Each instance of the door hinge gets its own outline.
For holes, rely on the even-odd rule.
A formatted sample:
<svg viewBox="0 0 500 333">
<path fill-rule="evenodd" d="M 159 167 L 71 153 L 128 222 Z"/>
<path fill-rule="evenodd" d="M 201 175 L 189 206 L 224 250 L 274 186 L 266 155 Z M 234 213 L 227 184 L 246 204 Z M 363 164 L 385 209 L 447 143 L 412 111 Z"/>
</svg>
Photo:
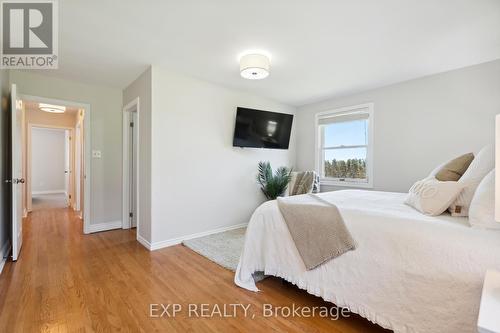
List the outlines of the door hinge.
<svg viewBox="0 0 500 333">
<path fill-rule="evenodd" d="M 134 123 L 132 122 L 130 122 L 130 127 L 134 127 Z"/>
<path fill-rule="evenodd" d="M 73 198 L 72 197 L 71 193 L 70 195 L 69 193 L 69 199 Z"/>
<path fill-rule="evenodd" d="M 133 216 L 133 212 L 130 212 L 129 215 L 130 218 L 134 217 Z"/>
</svg>

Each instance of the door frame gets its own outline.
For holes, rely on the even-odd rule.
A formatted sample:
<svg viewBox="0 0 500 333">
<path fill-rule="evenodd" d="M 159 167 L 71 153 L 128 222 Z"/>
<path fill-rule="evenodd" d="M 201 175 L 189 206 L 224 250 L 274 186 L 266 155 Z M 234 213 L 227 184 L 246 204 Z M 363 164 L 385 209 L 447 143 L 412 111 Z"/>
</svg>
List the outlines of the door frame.
<svg viewBox="0 0 500 333">
<path fill-rule="evenodd" d="M 140 132 L 139 130 L 140 126 L 139 119 L 140 103 L 139 96 L 123 107 L 123 129 L 122 127 L 123 139 L 122 146 L 123 146 L 122 169 L 122 229 L 131 229 L 129 214 L 130 212 L 129 197 L 130 199 L 129 168 L 129 126 L 131 112 L 136 112 L 136 119 L 134 127 L 135 131 L 136 145 L 135 143 L 137 157 L 135 165 L 136 189 L 135 193 L 136 207 L 136 235 L 139 236 L 140 222 L 140 193 L 139 188 L 140 181 L 139 177 L 140 173 L 139 166 L 140 153 L 139 138 Z"/>
<path fill-rule="evenodd" d="M 81 173 L 82 157 L 83 153 L 82 149 L 81 130 L 81 124 L 78 122 L 75 127 L 74 138 L 74 145 L 75 149 L 74 156 L 74 177 L 75 181 L 74 188 L 74 208 L 76 211 L 80 211 L 81 191 L 81 179 L 82 171 Z"/>
<path fill-rule="evenodd" d="M 24 94 L 18 94 L 18 99 L 50 104 L 69 106 L 84 110 L 84 117 L 83 121 L 84 133 L 84 168 L 83 172 L 84 180 L 84 196 L 83 200 L 84 204 L 83 215 L 83 234 L 90 234 L 90 227 L 93 218 L 91 214 L 91 210 L 92 204 L 91 200 L 92 196 L 92 176 L 91 169 L 92 171 L 91 146 L 92 141 L 91 120 L 91 105 L 87 103 L 76 102 L 67 100 L 56 99 Z"/>
<path fill-rule="evenodd" d="M 74 130 L 72 127 L 62 126 L 56 126 L 34 123 L 29 122 L 27 125 L 27 130 L 26 163 L 26 208 L 28 212 L 32 212 L 32 146 L 32 132 L 33 128 L 38 128 L 60 130 L 68 130 L 72 139 L 74 136 Z M 69 175 L 70 178 L 69 182 L 68 189 L 70 193 L 66 193 L 72 196 L 70 197 L 74 200 L 74 194 L 73 196 L 75 190 L 74 186 L 75 181 L 71 179 L 72 174 Z M 74 163 L 75 159 L 74 150 L 74 146 L 73 142 L 70 142 L 70 148 L 69 146 L 70 156 L 70 169 Z M 68 207 L 71 207 L 71 200 L 68 204 Z M 73 170 L 70 171 L 74 174 Z"/>
</svg>

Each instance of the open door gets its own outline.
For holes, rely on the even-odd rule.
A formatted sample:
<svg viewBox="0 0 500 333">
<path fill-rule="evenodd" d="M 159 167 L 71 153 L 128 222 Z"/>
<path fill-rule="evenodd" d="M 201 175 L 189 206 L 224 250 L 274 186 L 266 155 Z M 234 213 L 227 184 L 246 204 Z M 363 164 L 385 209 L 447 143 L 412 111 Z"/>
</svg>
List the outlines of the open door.
<svg viewBox="0 0 500 333">
<path fill-rule="evenodd" d="M 23 215 L 22 206 L 22 187 L 25 181 L 23 177 L 22 168 L 22 110 L 21 101 L 17 99 L 16 86 L 14 83 L 11 88 L 11 171 L 11 178 L 9 181 L 12 187 L 12 254 L 12 260 L 15 261 L 18 259 L 22 243 L 22 219 Z"/>
<path fill-rule="evenodd" d="M 64 145 L 65 143 L 64 153 L 64 157 L 65 161 L 64 170 L 65 194 L 66 205 L 69 207 L 71 206 L 71 183 L 70 177 L 72 172 L 71 171 L 71 156 L 70 141 L 71 139 L 69 130 L 65 130 L 64 135 L 65 133 Z"/>
</svg>

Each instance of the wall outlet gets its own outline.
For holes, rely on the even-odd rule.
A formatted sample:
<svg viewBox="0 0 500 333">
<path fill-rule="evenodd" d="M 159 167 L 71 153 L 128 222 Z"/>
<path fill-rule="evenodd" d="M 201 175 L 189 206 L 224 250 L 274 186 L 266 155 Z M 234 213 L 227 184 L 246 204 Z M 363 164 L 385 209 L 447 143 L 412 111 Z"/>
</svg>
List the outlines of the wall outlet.
<svg viewBox="0 0 500 333">
<path fill-rule="evenodd" d="M 95 158 L 101 158 L 101 151 L 99 150 L 93 150 L 92 153 L 92 157 Z"/>
</svg>

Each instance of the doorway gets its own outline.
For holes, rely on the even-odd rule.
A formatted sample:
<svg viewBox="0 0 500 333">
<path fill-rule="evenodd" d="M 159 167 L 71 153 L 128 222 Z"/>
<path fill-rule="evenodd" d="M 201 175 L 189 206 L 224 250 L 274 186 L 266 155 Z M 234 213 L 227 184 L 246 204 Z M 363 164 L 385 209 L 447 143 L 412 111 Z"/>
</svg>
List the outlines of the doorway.
<svg viewBox="0 0 500 333">
<path fill-rule="evenodd" d="M 52 127 L 47 125 L 43 125 L 28 123 L 27 162 L 27 190 L 31 195 L 27 195 L 28 205 L 28 211 L 45 209 L 64 208 L 70 207 L 73 194 L 73 172 L 72 167 L 75 156 L 74 147 L 71 143 L 73 129 L 68 127 Z"/>
<path fill-rule="evenodd" d="M 133 101 L 124 107 L 123 114 L 123 195 L 122 202 L 123 206 L 122 219 L 122 229 L 139 228 L 139 178 L 139 116 L 139 100 L 138 98 Z"/>
<path fill-rule="evenodd" d="M 26 182 L 23 192 L 25 210 L 28 214 L 36 209 L 59 208 L 67 208 L 75 211 L 76 215 L 83 219 L 83 233 L 89 233 L 90 217 L 90 137 L 86 135 L 85 129 L 89 127 L 90 107 L 86 104 L 60 100 L 49 99 L 37 96 L 19 95 L 18 97 L 22 104 L 24 124 L 23 163 Z M 44 133 L 45 137 L 49 136 L 56 137 L 51 141 L 47 141 L 40 137 L 39 133 Z"/>
<path fill-rule="evenodd" d="M 9 128 L 10 136 L 10 173 L 5 182 L 11 184 L 11 214 L 10 218 L 12 257 L 13 262 L 18 260 L 23 242 L 23 228 L 24 218 L 33 207 L 32 196 L 32 168 L 38 171 L 39 165 L 31 165 L 32 127 L 39 127 L 57 129 L 64 128 L 63 169 L 68 175 L 63 175 L 64 193 L 63 205 L 75 206 L 74 197 L 75 180 L 72 173 L 75 161 L 83 166 L 80 179 L 80 206 L 83 216 L 83 233 L 89 233 L 90 219 L 90 179 L 90 135 L 85 135 L 84 129 L 90 128 L 90 105 L 35 96 L 23 95 L 18 93 L 16 84 L 12 84 L 10 95 L 10 124 Z M 81 153 L 77 157 L 73 156 L 75 151 L 72 139 L 72 134 L 78 123 L 80 124 Z M 76 110 L 74 117 L 69 117 L 73 120 L 69 125 L 60 123 L 63 119 L 62 114 L 68 116 L 72 108 Z"/>
</svg>

